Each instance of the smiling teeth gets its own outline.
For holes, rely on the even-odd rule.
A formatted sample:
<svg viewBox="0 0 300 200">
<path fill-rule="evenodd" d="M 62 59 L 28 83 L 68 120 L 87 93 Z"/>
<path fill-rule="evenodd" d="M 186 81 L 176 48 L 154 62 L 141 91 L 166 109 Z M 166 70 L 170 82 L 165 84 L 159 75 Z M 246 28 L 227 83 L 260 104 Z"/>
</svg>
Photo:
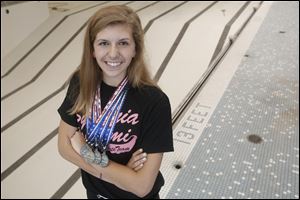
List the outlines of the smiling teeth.
<svg viewBox="0 0 300 200">
<path fill-rule="evenodd" d="M 107 64 L 113 67 L 115 67 L 121 64 L 120 62 L 107 62 Z"/>
</svg>

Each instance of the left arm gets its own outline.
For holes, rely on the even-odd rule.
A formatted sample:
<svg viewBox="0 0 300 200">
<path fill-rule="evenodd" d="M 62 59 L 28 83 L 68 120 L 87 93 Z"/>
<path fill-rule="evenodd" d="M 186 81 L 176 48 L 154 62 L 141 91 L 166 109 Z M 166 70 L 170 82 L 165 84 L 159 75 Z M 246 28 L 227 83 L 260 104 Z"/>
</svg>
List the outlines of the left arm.
<svg viewBox="0 0 300 200">
<path fill-rule="evenodd" d="M 122 189 L 133 193 L 140 197 L 143 197 L 149 193 L 152 189 L 158 173 L 161 164 L 163 153 L 155 153 L 153 154 L 148 154 L 147 161 L 144 165 L 142 169 L 137 172 L 125 166 L 112 161 L 110 163 L 105 169 L 100 166 L 95 164 L 92 164 L 94 168 L 98 170 L 102 175 L 102 179 L 113 184 Z"/>
<path fill-rule="evenodd" d="M 152 189 L 158 173 L 159 171 L 163 155 L 163 153 L 154 153 L 147 155 L 147 160 L 141 169 L 137 171 L 127 166 L 116 163 L 117 162 L 110 161 L 107 167 L 103 168 L 99 165 L 95 164 L 91 164 L 99 173 L 100 176 L 103 180 L 113 184 L 122 189 L 133 193 L 140 197 L 143 197 L 149 193 Z M 79 154 L 81 148 L 85 143 L 84 138 L 82 134 L 76 133 L 72 139 L 72 145 L 78 154 Z"/>
</svg>

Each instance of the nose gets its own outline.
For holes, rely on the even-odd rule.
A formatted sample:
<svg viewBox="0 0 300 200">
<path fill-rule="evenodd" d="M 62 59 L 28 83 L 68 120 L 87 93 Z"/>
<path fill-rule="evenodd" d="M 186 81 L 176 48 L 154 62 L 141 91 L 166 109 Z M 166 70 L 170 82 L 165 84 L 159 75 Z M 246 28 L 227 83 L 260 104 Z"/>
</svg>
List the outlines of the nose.
<svg viewBox="0 0 300 200">
<path fill-rule="evenodd" d="M 119 51 L 116 45 L 111 45 L 110 49 L 109 50 L 108 54 L 111 59 L 117 58 L 119 54 Z"/>
</svg>

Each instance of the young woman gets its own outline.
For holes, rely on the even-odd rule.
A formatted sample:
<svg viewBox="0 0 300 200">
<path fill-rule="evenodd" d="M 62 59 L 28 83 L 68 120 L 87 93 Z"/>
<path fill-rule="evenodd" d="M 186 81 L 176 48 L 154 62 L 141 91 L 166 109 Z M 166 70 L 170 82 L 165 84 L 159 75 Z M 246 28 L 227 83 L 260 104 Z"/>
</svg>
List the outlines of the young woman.
<svg viewBox="0 0 300 200">
<path fill-rule="evenodd" d="M 173 146 L 171 116 L 171 110 L 168 98 L 156 85 L 151 79 L 146 67 L 143 56 L 144 52 L 144 36 L 139 17 L 127 6 L 110 6 L 99 10 L 89 20 L 85 36 L 82 60 L 78 69 L 72 76 L 66 97 L 58 110 L 61 120 L 59 128 L 58 149 L 62 157 L 80 167 L 82 172 L 82 179 L 87 192 L 88 198 L 159 198 L 159 192 L 165 181 L 159 171 L 164 152 L 173 151 Z"/>
</svg>

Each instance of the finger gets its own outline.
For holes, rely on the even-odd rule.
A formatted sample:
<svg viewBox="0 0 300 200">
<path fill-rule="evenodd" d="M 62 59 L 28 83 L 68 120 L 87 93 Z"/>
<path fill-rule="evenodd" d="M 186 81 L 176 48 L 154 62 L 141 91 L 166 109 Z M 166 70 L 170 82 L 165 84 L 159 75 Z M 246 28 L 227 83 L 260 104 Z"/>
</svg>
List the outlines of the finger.
<svg viewBox="0 0 300 200">
<path fill-rule="evenodd" d="M 131 158 L 133 162 L 137 162 L 138 161 L 146 156 L 145 153 L 138 152 L 137 154 L 131 156 L 133 157 Z"/>
<path fill-rule="evenodd" d="M 135 171 L 137 171 L 141 169 L 142 169 L 143 165 L 144 164 L 141 164 L 134 168 Z"/>
<path fill-rule="evenodd" d="M 143 153 L 137 156 L 133 159 L 135 163 L 136 162 L 140 162 L 139 161 L 144 162 L 144 160 L 142 159 L 146 159 L 147 155 L 146 153 Z M 143 160 L 143 161 L 142 161 L 142 160 Z"/>
<path fill-rule="evenodd" d="M 138 155 L 143 152 L 143 149 L 139 149 L 133 153 L 132 156 L 133 157 Z"/>
<path fill-rule="evenodd" d="M 127 165 L 128 167 L 133 168 L 134 163 L 135 163 L 133 155 L 128 162 Z"/>
<path fill-rule="evenodd" d="M 140 165 L 139 160 L 145 157 L 146 155 L 147 154 L 143 154 L 143 149 L 141 148 L 139 149 L 133 153 L 128 163 L 127 162 L 127 166 L 133 169 L 139 165 L 139 163 Z"/>
<path fill-rule="evenodd" d="M 143 153 L 137 156 L 138 159 L 136 160 L 141 160 L 147 157 L 147 154 L 145 153 Z"/>
<path fill-rule="evenodd" d="M 135 168 L 139 166 L 144 164 L 145 163 L 147 159 L 145 157 L 141 159 L 140 159 L 137 161 L 133 163 L 133 168 Z"/>
</svg>

